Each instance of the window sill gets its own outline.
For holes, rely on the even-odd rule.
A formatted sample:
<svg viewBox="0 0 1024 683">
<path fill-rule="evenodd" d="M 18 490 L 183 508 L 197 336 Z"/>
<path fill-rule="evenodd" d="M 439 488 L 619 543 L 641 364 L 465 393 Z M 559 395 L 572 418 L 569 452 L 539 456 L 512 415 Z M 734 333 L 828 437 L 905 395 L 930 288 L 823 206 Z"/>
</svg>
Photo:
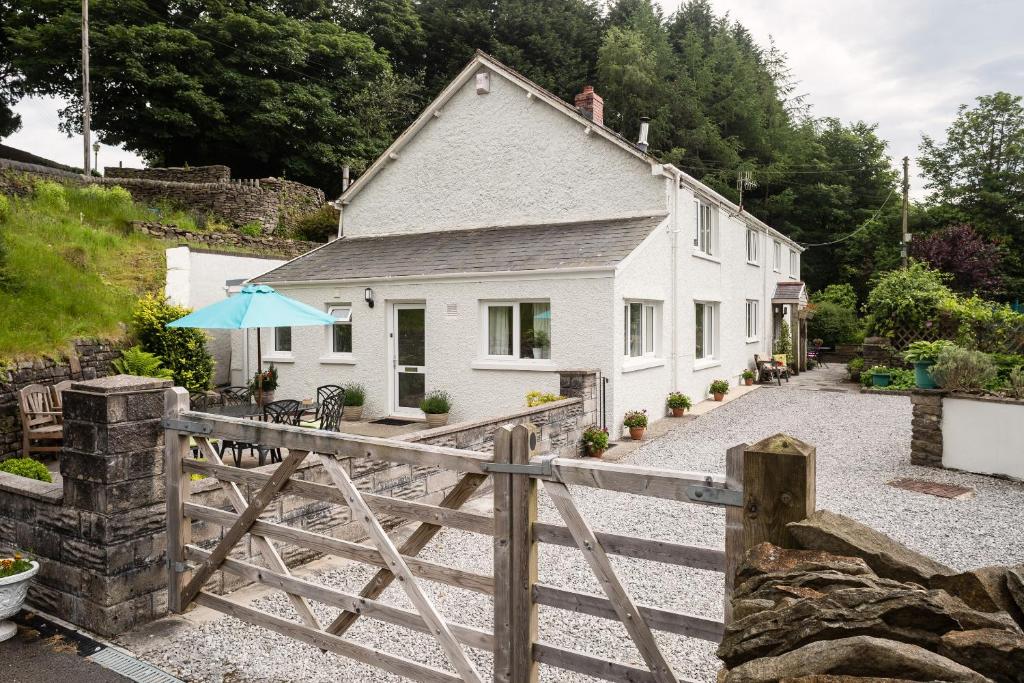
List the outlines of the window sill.
<svg viewBox="0 0 1024 683">
<path fill-rule="evenodd" d="M 475 370 L 494 370 L 517 371 L 552 372 L 557 369 L 556 364 L 550 360 L 540 360 L 540 361 L 528 359 L 517 360 L 513 359 L 508 360 L 490 359 L 484 359 L 472 360 L 470 367 Z"/>
<path fill-rule="evenodd" d="M 295 356 L 291 353 L 286 353 L 274 352 L 276 353 L 265 354 L 262 359 L 263 362 L 288 363 L 295 363 Z"/>
<path fill-rule="evenodd" d="M 663 366 L 667 363 L 664 358 L 645 358 L 633 359 L 631 358 L 624 361 L 622 369 L 622 373 L 629 373 Z"/>
<path fill-rule="evenodd" d="M 747 344 L 757 343 L 759 342 L 759 338 L 757 337 L 750 337 L 745 340 Z"/>
<path fill-rule="evenodd" d="M 719 257 L 706 254 L 706 253 L 698 250 L 694 250 L 692 255 L 697 258 L 698 258 L 715 263 L 721 264 L 721 260 Z"/>
<path fill-rule="evenodd" d="M 747 264 L 752 266 L 759 267 L 760 267 L 760 263 L 756 261 L 747 260 Z"/>
<path fill-rule="evenodd" d="M 708 359 L 704 360 L 699 360 L 695 361 L 694 366 L 694 370 L 702 370 L 721 366 L 722 364 L 721 360 L 717 359 Z"/>
<path fill-rule="evenodd" d="M 777 268 L 773 268 L 773 272 L 781 275 L 781 270 Z"/>
<path fill-rule="evenodd" d="M 350 354 L 338 354 L 336 355 L 327 355 L 319 357 L 319 363 L 322 364 L 347 365 L 353 365 L 357 363 L 355 357 Z"/>
<path fill-rule="evenodd" d="M 797 276 L 793 275 L 789 275 L 788 278 L 791 280 L 797 280 Z"/>
</svg>

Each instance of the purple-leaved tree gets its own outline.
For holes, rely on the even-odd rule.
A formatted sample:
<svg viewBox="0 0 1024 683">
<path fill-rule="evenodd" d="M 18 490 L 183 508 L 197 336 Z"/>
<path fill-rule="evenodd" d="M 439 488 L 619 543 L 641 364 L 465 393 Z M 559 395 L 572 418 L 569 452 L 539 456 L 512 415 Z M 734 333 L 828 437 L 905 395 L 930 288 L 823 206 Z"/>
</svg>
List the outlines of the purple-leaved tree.
<svg viewBox="0 0 1024 683">
<path fill-rule="evenodd" d="M 952 276 L 949 286 L 957 292 L 991 297 L 997 295 L 1003 286 L 1000 273 L 1003 257 L 1002 247 L 997 243 L 981 235 L 971 225 L 955 224 L 915 240 L 910 243 L 910 255 Z"/>
</svg>

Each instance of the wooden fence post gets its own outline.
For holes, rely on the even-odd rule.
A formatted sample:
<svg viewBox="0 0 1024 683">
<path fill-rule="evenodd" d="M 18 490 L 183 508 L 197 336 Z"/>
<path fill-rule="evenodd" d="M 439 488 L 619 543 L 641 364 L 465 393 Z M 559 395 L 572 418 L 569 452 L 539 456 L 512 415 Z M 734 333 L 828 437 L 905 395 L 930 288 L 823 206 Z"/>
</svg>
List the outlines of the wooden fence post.
<svg viewBox="0 0 1024 683">
<path fill-rule="evenodd" d="M 794 548 L 794 540 L 786 525 L 791 522 L 801 521 L 814 512 L 816 505 L 816 448 L 795 438 L 781 433 L 749 446 L 743 453 L 744 531 L 744 552 L 762 542 L 768 542 L 780 547 Z"/>
<path fill-rule="evenodd" d="M 537 607 L 532 598 L 532 589 L 537 580 L 538 569 L 537 546 L 534 539 L 533 531 L 537 516 L 537 480 L 528 474 L 512 474 L 511 532 L 512 566 L 510 586 L 512 683 L 537 683 L 539 666 L 533 660 L 532 647 L 538 632 L 538 618 Z M 528 426 L 522 424 L 513 427 L 511 437 L 511 460 L 514 465 L 527 465 L 533 452 L 530 438 L 536 436 Z"/>
<path fill-rule="evenodd" d="M 729 624 L 732 619 L 732 596 L 735 586 L 736 574 L 744 552 L 744 508 L 730 506 L 725 508 L 726 513 L 725 560 L 724 624 Z M 743 484 L 743 467 L 744 453 L 748 446 L 745 442 L 728 449 L 726 456 L 726 485 L 732 489 L 741 489 Z"/>
<path fill-rule="evenodd" d="M 185 546 L 191 543 L 191 522 L 184 516 L 183 505 L 189 500 L 191 477 L 182 470 L 182 461 L 188 457 L 190 449 L 189 434 L 166 429 L 164 438 L 167 518 L 168 606 L 168 612 L 181 613 L 187 605 L 182 604 L 182 593 L 190 578 L 190 572 L 178 570 L 185 564 Z M 171 419 L 180 419 L 180 414 L 191 407 L 188 391 L 181 387 L 173 387 L 166 390 L 164 416 Z"/>
<path fill-rule="evenodd" d="M 512 677 L 511 642 L 512 638 L 511 606 L 512 554 L 511 540 L 512 534 L 511 516 L 512 512 L 512 474 L 494 472 L 493 477 L 493 497 L 494 535 L 493 547 L 494 607 L 494 683 L 511 683 Z M 512 460 L 512 429 L 506 425 L 496 429 L 494 440 L 494 463 L 499 464 L 510 464 Z"/>
</svg>

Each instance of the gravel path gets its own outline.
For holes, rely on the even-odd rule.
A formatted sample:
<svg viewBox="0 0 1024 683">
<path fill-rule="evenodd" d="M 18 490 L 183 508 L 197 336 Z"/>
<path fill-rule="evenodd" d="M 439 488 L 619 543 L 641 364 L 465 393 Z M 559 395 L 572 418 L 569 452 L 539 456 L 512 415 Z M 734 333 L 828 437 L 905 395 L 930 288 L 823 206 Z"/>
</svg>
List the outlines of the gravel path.
<svg viewBox="0 0 1024 683">
<path fill-rule="evenodd" d="M 957 569 L 1024 562 L 1024 525 L 1019 524 L 1019 511 L 1024 508 L 1024 484 L 909 466 L 910 406 L 908 398 L 765 388 L 722 407 L 641 447 L 626 459 L 631 463 L 713 472 L 724 471 L 724 452 L 729 446 L 784 432 L 817 446 L 818 506 L 852 516 Z M 190 681 L 398 681 L 398 677 L 334 656 L 225 617 L 175 636 L 146 658 Z M 722 510 L 575 487 L 574 496 L 585 516 L 600 530 L 720 548 L 725 534 Z M 636 601 L 721 619 L 722 579 L 720 574 L 613 557 L 612 561 Z M 642 661 L 619 623 L 540 607 L 540 636 L 548 642 L 641 666 Z M 442 653 L 431 638 L 364 618 L 348 634 L 357 641 L 450 670 Z M 472 534 L 446 529 L 423 554 L 426 558 L 483 573 L 491 573 L 491 540 Z M 601 589 L 576 550 L 545 545 L 541 549 L 540 580 L 549 584 L 596 593 Z M 713 681 L 718 667 L 712 643 L 657 633 L 678 675 L 700 681 Z M 424 583 L 435 604 L 449 619 L 490 630 L 491 600 L 466 591 Z M 970 500 L 954 501 L 893 489 L 884 483 L 904 475 L 974 487 L 978 494 Z M 373 574 L 370 568 L 354 565 L 316 575 L 313 580 L 354 592 Z M 283 596 L 274 595 L 257 600 L 257 608 L 296 618 Z M 542 681 L 580 681 L 592 679 L 542 666 Z M 481 651 L 469 651 L 484 677 L 491 676 L 490 657 Z M 409 607 L 400 588 L 394 585 L 384 597 L 390 603 Z M 557 522 L 553 508 L 542 493 L 540 518 Z M 335 611 L 321 607 L 321 616 L 326 621 Z"/>
</svg>

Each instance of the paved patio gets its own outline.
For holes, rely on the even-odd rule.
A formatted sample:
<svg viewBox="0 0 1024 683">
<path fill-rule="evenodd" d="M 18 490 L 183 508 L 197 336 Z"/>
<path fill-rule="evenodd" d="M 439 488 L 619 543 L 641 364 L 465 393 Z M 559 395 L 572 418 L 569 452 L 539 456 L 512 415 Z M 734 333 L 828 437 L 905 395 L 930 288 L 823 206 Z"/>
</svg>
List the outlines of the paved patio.
<svg viewBox="0 0 1024 683">
<path fill-rule="evenodd" d="M 791 382 L 789 389 L 757 389 L 696 419 L 672 425 L 662 437 L 644 443 L 623 462 L 713 472 L 723 471 L 725 449 L 783 431 L 818 447 L 818 506 L 849 515 L 957 569 L 1024 562 L 1024 525 L 1019 524 L 1019 511 L 1024 508 L 1024 483 L 917 467 L 909 465 L 910 407 L 909 398 L 804 389 Z M 231 619 L 195 610 L 187 616 L 163 620 L 132 638 L 130 645 L 155 664 L 178 671 L 183 679 L 201 681 L 393 681 L 399 679 Z M 599 530 L 706 546 L 721 546 L 725 534 L 722 510 L 576 487 L 573 493 L 582 512 Z M 720 619 L 722 598 L 722 574 L 612 557 L 621 577 L 637 601 Z M 640 657 L 618 623 L 541 607 L 540 632 L 542 640 L 640 666 Z M 445 658 L 435 643 L 423 635 L 363 619 L 348 634 L 354 640 L 445 668 Z M 491 573 L 491 540 L 482 536 L 446 529 L 423 554 L 425 558 L 482 573 Z M 601 590 L 577 550 L 543 545 L 540 555 L 540 581 L 572 589 L 597 593 Z M 712 682 L 719 666 L 712 643 L 664 634 L 657 634 L 680 677 Z M 429 583 L 425 589 L 445 616 L 461 623 L 490 629 L 491 601 L 484 596 Z M 313 580 L 355 592 L 373 571 L 367 568 L 333 560 L 308 566 L 303 573 Z M 967 500 L 951 500 L 894 488 L 887 483 L 902 476 L 973 487 L 977 495 Z M 294 619 L 294 612 L 282 595 L 251 590 L 236 598 L 254 602 L 260 608 Z M 542 681 L 580 681 L 589 679 L 544 667 Z M 485 677 L 490 675 L 490 656 L 474 649 L 469 653 Z M 384 597 L 390 603 L 409 606 L 399 587 L 395 584 Z M 557 521 L 552 507 L 542 493 L 539 516 L 546 521 Z M 321 618 L 329 619 L 336 611 L 317 606 Z"/>
</svg>

